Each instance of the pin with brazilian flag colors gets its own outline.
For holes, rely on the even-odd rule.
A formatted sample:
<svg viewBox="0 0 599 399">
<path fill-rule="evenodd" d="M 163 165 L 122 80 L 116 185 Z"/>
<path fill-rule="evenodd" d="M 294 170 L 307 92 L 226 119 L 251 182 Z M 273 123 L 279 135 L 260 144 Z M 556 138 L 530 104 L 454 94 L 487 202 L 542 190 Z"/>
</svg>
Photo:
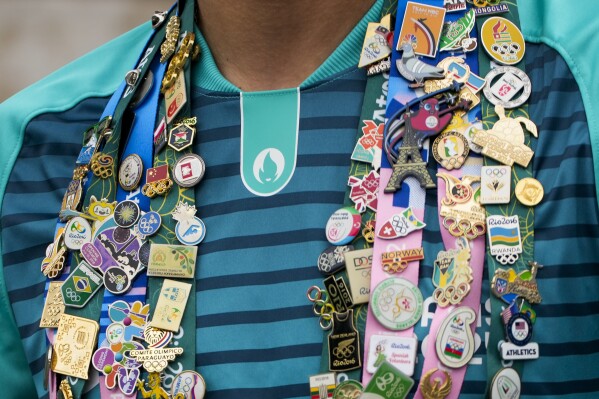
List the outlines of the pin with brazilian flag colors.
<svg viewBox="0 0 599 399">
<path fill-rule="evenodd" d="M 65 281 L 61 288 L 61 292 L 63 299 L 65 305 L 77 308 L 82 308 L 100 288 L 103 283 L 102 276 L 84 261 L 82 261 L 73 271 Z"/>
</svg>

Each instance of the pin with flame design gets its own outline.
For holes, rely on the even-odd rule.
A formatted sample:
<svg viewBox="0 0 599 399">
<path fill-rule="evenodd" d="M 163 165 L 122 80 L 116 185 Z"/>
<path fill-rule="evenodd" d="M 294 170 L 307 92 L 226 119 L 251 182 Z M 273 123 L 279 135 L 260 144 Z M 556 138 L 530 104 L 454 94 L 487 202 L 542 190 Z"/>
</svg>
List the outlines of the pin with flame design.
<svg viewBox="0 0 599 399">
<path fill-rule="evenodd" d="M 525 51 L 525 43 L 523 35 L 516 25 L 504 18 L 500 17 L 490 17 L 483 25 L 481 29 L 481 40 L 484 48 L 491 58 L 500 63 L 506 65 L 514 65 L 518 63 L 523 59 Z"/>
</svg>

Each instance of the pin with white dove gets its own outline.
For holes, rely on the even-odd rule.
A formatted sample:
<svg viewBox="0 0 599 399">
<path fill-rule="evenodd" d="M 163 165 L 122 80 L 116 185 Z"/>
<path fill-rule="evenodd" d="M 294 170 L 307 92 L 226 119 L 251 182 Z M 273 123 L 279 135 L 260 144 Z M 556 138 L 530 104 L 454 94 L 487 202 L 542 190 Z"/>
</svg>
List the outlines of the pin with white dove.
<svg viewBox="0 0 599 399">
<path fill-rule="evenodd" d="M 423 62 L 418 59 L 411 43 L 404 43 L 400 48 L 403 52 L 402 57 L 396 61 L 396 65 L 399 72 L 404 78 L 413 83 L 408 86 L 414 89 L 424 87 L 424 79 L 441 79 L 445 78 L 445 71 L 441 68 L 436 67 Z"/>
</svg>

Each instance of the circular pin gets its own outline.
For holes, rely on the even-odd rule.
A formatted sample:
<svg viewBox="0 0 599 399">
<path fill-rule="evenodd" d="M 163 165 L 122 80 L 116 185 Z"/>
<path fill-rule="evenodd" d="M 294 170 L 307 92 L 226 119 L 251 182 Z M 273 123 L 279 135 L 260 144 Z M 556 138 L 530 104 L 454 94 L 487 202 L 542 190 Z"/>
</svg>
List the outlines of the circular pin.
<svg viewBox="0 0 599 399">
<path fill-rule="evenodd" d="M 137 188 L 141 180 L 143 172 L 143 163 L 141 158 L 136 154 L 131 154 L 123 160 L 119 169 L 119 183 L 123 189 L 127 191 L 131 191 Z"/>
<path fill-rule="evenodd" d="M 533 327 L 532 322 L 526 314 L 522 313 L 518 313 L 513 315 L 508 321 L 506 325 L 506 331 L 509 341 L 515 345 L 520 346 L 524 346 L 530 341 L 532 337 Z"/>
<path fill-rule="evenodd" d="M 177 375 L 172 382 L 171 394 L 174 399 L 179 394 L 183 394 L 185 399 L 201 399 L 205 396 L 206 386 L 204 379 L 199 373 L 190 370 L 186 370 Z"/>
<path fill-rule="evenodd" d="M 154 211 L 151 211 L 146 213 L 139 218 L 138 227 L 139 232 L 145 236 L 150 236 L 156 233 L 159 229 L 161 225 L 161 215 Z"/>
<path fill-rule="evenodd" d="M 131 281 L 128 275 L 124 270 L 117 266 L 106 268 L 103 279 L 106 290 L 116 295 L 123 294 L 129 290 Z"/>
<path fill-rule="evenodd" d="M 114 212 L 114 220 L 116 224 L 120 227 L 124 228 L 128 228 L 132 226 L 136 223 L 139 218 L 140 214 L 140 210 L 138 205 L 133 201 L 129 200 L 125 200 L 116 205 Z"/>
<path fill-rule="evenodd" d="M 206 167 L 203 159 L 199 155 L 193 154 L 189 154 L 180 158 L 175 165 L 173 169 L 173 178 L 178 185 L 182 187 L 191 187 L 200 182 L 204 175 Z"/>
<path fill-rule="evenodd" d="M 490 71 L 485 77 L 487 83 L 483 90 L 485 97 L 494 105 L 500 105 L 507 109 L 517 108 L 526 102 L 530 97 L 532 90 L 532 85 L 530 79 L 525 72 L 515 67 L 507 66 L 498 66 Z"/>
<path fill-rule="evenodd" d="M 518 63 L 523 59 L 525 51 L 525 43 L 523 35 L 516 25 L 507 19 L 500 17 L 490 17 L 483 25 L 481 29 L 481 40 L 484 48 L 491 58 L 502 64 L 509 65 L 513 65 Z"/>
<path fill-rule="evenodd" d="M 515 193 L 516 197 L 523 205 L 530 206 L 534 206 L 540 203 L 544 195 L 544 191 L 543 187 L 539 181 L 533 178 L 522 178 L 517 184 L 515 188 Z"/>
<path fill-rule="evenodd" d="M 66 247 L 72 250 L 81 250 L 82 246 L 86 243 L 90 243 L 92 239 L 92 230 L 91 226 L 87 220 L 81 217 L 74 217 L 66 224 L 65 228 L 64 239 L 64 243 Z"/>
<path fill-rule="evenodd" d="M 381 325 L 392 330 L 404 330 L 416 324 L 422 315 L 423 307 L 423 298 L 419 289 L 409 281 L 403 278 L 397 278 L 393 277 L 384 280 L 372 291 L 371 302 L 372 312 Z"/>
<path fill-rule="evenodd" d="M 363 388 L 362 384 L 357 381 L 353 380 L 346 380 L 339 383 L 335 389 L 333 393 L 333 399 L 359 398 L 361 393 L 363 392 Z"/>
<path fill-rule="evenodd" d="M 360 231 L 361 223 L 361 215 L 354 207 L 344 207 L 334 212 L 330 217 L 325 227 L 327 240 L 334 245 L 345 245 L 353 241 Z"/>
<path fill-rule="evenodd" d="M 506 399 L 504 398 L 517 399 L 520 397 L 521 387 L 521 381 L 517 372 L 513 369 L 508 367 L 509 368 L 503 368 L 496 373 L 492 381 L 490 396 L 491 399 Z"/>
<path fill-rule="evenodd" d="M 206 227 L 203 221 L 197 216 L 192 216 L 194 217 L 184 219 L 183 221 L 178 222 L 175 228 L 175 233 L 178 239 L 182 244 L 191 246 L 199 244 L 205 238 L 206 232 Z"/>
<path fill-rule="evenodd" d="M 464 163 L 469 153 L 469 146 L 466 138 L 458 132 L 452 131 L 447 131 L 438 136 L 433 143 L 432 150 L 434 158 L 441 166 L 447 170 L 459 169 Z"/>
</svg>

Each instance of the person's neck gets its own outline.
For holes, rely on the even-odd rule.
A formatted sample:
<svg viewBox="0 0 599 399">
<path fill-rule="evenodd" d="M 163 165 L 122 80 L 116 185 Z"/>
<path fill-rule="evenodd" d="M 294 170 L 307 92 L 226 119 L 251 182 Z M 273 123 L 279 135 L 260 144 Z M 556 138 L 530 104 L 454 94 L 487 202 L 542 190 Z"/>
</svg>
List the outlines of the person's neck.
<svg viewBox="0 0 599 399">
<path fill-rule="evenodd" d="M 375 0 L 199 0 L 200 29 L 205 37 L 212 52 L 217 65 L 224 77 L 243 91 L 258 91 L 297 87 L 316 70 L 343 40 L 373 4 Z"/>
</svg>

